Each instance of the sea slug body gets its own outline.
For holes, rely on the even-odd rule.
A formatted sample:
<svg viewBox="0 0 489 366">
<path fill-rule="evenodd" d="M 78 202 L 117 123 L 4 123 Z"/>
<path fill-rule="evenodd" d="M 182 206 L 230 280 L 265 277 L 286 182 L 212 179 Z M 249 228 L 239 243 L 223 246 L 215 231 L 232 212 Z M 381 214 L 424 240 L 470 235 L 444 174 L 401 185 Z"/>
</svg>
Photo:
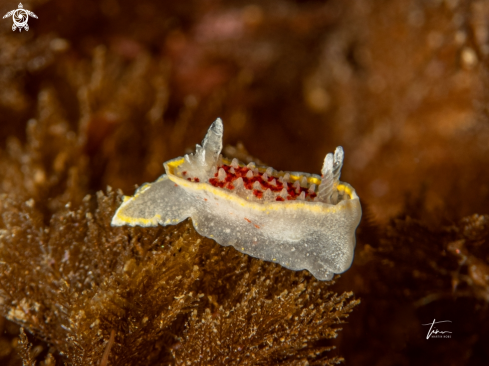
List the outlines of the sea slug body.
<svg viewBox="0 0 489 366">
<path fill-rule="evenodd" d="M 355 245 L 355 231 L 361 219 L 361 206 L 356 192 L 349 184 L 339 181 L 344 154 L 342 148 L 338 147 L 334 154 L 327 154 L 321 171 L 322 175 L 294 172 L 279 172 L 269 167 L 261 167 L 251 163 L 246 165 L 234 159 L 230 161 L 221 156 L 223 131 L 222 121 L 218 118 L 210 127 L 201 145 L 197 145 L 195 153 L 167 161 L 164 165 L 166 173 L 155 182 L 140 186 L 133 197 L 124 197 L 123 202 L 112 219 L 112 226 L 143 226 L 174 225 L 190 217 L 197 232 L 202 235 L 211 238 L 223 246 L 231 245 L 239 251 L 260 259 L 274 262 L 293 270 L 307 270 L 319 280 L 331 280 L 335 273 L 342 273 L 351 266 Z"/>
</svg>

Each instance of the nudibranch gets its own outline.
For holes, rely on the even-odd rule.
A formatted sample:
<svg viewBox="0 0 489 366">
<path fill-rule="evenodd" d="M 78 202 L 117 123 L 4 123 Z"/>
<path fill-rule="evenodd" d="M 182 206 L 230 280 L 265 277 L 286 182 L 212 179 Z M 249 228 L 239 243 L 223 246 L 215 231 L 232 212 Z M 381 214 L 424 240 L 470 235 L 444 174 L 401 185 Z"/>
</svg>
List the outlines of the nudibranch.
<svg viewBox="0 0 489 366">
<path fill-rule="evenodd" d="M 355 231 L 361 219 L 361 206 L 356 192 L 349 184 L 339 181 L 344 155 L 343 149 L 339 146 L 333 154 L 327 153 L 321 172 L 322 176 L 305 173 L 276 171 L 270 167 L 257 166 L 253 163 L 246 165 L 235 159 L 231 161 L 221 156 L 223 131 L 222 121 L 218 118 L 210 127 L 201 145 L 197 145 L 195 153 L 167 161 L 164 165 L 166 173 L 153 183 L 147 183 L 138 188 L 133 197 L 126 196 L 112 219 L 112 226 L 141 226 L 174 225 L 190 217 L 197 232 L 225 246 L 231 245 L 241 252 L 260 259 L 277 263 L 292 270 L 307 270 L 319 280 L 331 280 L 334 274 L 344 272 L 351 266 L 355 245 Z"/>
</svg>

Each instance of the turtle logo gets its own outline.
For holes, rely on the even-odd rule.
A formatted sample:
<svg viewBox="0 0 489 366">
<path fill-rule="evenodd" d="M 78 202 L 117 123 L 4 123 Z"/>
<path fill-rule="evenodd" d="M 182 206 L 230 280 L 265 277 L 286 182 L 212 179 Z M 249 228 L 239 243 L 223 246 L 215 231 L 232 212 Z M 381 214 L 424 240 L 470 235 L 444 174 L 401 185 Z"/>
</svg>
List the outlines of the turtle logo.
<svg viewBox="0 0 489 366">
<path fill-rule="evenodd" d="M 13 23 L 12 30 L 14 31 L 18 28 L 20 33 L 22 29 L 23 27 L 27 32 L 29 29 L 29 27 L 27 23 L 28 21 L 29 15 L 37 19 L 38 17 L 32 12 L 28 10 L 23 9 L 23 5 L 19 2 L 18 8 L 9 12 L 3 16 L 4 19 L 10 16 L 12 16 L 14 24 Z"/>
</svg>

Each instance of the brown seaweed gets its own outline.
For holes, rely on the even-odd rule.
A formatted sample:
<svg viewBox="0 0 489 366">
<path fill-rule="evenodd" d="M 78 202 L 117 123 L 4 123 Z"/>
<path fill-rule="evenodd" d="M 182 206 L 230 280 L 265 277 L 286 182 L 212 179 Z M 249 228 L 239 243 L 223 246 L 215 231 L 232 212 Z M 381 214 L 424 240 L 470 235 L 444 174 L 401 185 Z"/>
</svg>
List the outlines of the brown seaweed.
<svg viewBox="0 0 489 366">
<path fill-rule="evenodd" d="M 121 365 L 209 362 L 215 364 L 298 363 L 306 361 L 327 364 L 338 362 L 340 357 L 330 357 L 326 353 L 332 346 L 319 345 L 319 341 L 336 337 L 338 327 L 358 301 L 352 299 L 352 293 L 336 294 L 327 290 L 328 284 L 320 283 L 305 272 L 296 273 L 243 255 L 230 248 L 222 248 L 213 241 L 199 236 L 188 222 L 175 227 L 148 229 L 110 227 L 111 219 L 122 198 L 109 187 L 106 194 L 101 192 L 81 198 L 85 180 L 76 178 L 84 171 L 86 158 L 81 150 L 79 141 L 56 112 L 57 106 L 50 91 L 40 97 L 40 115 L 47 118 L 30 121 L 25 148 L 13 139 L 3 162 L 6 174 L 3 178 L 5 190 L 1 197 L 0 288 L 2 313 L 11 321 L 21 325 L 38 339 L 55 348 L 57 355 L 71 365 L 85 365 L 111 362 Z M 21 333 L 20 355 L 26 365 L 34 362 L 25 334 Z"/>
</svg>

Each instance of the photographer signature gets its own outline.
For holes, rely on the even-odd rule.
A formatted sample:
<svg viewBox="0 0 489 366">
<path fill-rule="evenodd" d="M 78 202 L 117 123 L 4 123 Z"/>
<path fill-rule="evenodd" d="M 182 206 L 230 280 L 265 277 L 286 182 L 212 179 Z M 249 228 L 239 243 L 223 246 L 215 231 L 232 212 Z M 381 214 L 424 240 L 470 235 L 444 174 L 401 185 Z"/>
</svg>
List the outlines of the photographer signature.
<svg viewBox="0 0 489 366">
<path fill-rule="evenodd" d="M 434 330 L 433 328 L 435 324 L 436 324 L 448 322 L 452 323 L 451 322 L 450 320 L 440 321 L 436 322 L 435 319 L 434 319 L 432 323 L 424 324 L 421 325 L 425 326 L 430 325 L 430 328 L 427 334 L 426 339 L 428 339 L 433 335 L 449 333 L 451 334 L 453 332 L 447 331 L 441 331 L 435 328 Z"/>
</svg>

